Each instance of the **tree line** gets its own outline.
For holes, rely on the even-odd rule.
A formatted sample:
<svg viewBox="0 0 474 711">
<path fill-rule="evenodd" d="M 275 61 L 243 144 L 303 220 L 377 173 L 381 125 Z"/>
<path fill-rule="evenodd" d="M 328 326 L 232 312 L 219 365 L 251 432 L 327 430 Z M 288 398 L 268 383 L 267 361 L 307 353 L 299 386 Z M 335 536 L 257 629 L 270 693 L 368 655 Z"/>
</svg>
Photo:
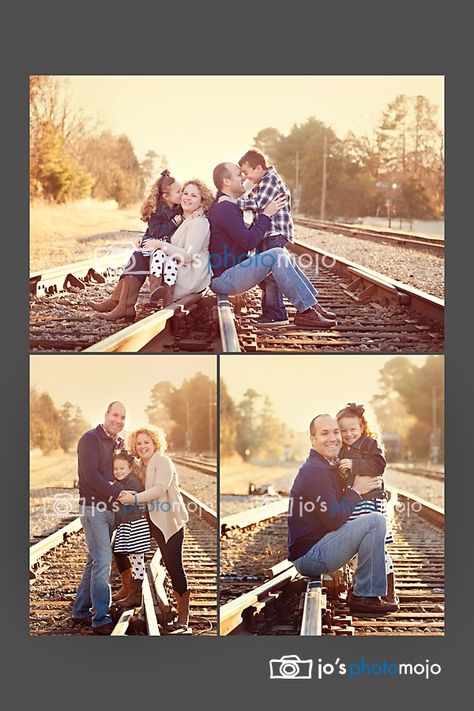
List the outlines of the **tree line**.
<svg viewBox="0 0 474 711">
<path fill-rule="evenodd" d="M 274 127 L 263 128 L 254 139 L 255 145 L 264 152 L 282 175 L 290 187 L 296 207 L 304 214 L 326 218 L 367 216 L 391 213 L 393 217 L 413 219 L 440 219 L 444 213 L 444 155 L 443 134 L 436 122 L 437 108 L 424 96 L 411 97 L 399 94 L 383 111 L 373 135 L 358 135 L 351 131 L 342 139 L 338 138 L 333 129 L 314 117 L 301 124 L 295 124 L 287 136 Z"/>
<path fill-rule="evenodd" d="M 252 388 L 248 388 L 239 402 L 235 402 L 229 393 L 225 382 L 221 379 L 220 396 L 220 452 L 222 457 L 228 457 L 238 453 L 245 462 L 259 457 L 266 459 L 277 460 L 290 459 L 294 458 L 295 432 L 286 426 L 275 414 L 271 399 L 267 396 L 263 396 Z"/>
<path fill-rule="evenodd" d="M 83 415 L 80 408 L 68 401 L 59 409 L 55 406 L 50 395 L 45 392 L 40 393 L 33 387 L 30 391 L 30 447 L 40 449 L 44 455 L 61 448 L 66 453 L 75 447 L 80 436 L 91 427 Z"/>
<path fill-rule="evenodd" d="M 73 103 L 64 85 L 55 76 L 30 76 L 29 95 L 30 117 L 30 199 L 39 198 L 59 203 L 90 197 L 102 200 L 115 200 L 121 209 L 142 199 L 145 188 L 155 177 L 160 168 L 168 167 L 166 157 L 150 150 L 142 162 L 138 161 L 130 139 L 125 135 L 115 136 L 110 131 L 102 129 L 98 121 L 85 114 L 83 110 L 73 108 Z"/>
<path fill-rule="evenodd" d="M 169 448 L 173 450 L 189 451 L 194 453 L 205 452 L 215 453 L 217 448 L 216 437 L 216 383 L 207 376 L 200 372 L 189 379 L 185 379 L 180 387 L 176 387 L 168 381 L 160 381 L 153 388 L 150 395 L 150 402 L 146 409 L 147 416 L 151 424 L 162 428 L 166 431 Z"/>
<path fill-rule="evenodd" d="M 415 460 L 426 460 L 430 459 L 442 461 L 444 457 L 444 367 L 443 358 L 438 356 L 428 356 L 424 365 L 418 366 L 406 356 L 399 356 L 388 360 L 379 373 L 380 392 L 374 396 L 371 403 L 382 428 L 382 432 L 388 432 L 400 434 L 404 454 Z"/>
</svg>

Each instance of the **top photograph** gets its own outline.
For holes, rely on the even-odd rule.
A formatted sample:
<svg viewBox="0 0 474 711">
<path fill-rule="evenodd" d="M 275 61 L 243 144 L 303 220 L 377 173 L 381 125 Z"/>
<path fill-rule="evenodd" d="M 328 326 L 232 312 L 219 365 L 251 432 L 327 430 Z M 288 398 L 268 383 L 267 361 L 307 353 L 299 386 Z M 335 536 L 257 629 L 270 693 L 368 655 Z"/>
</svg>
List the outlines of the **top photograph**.
<svg viewBox="0 0 474 711">
<path fill-rule="evenodd" d="M 29 296 L 31 353 L 113 353 L 444 353 L 444 77 L 412 75 L 334 76 L 29 76 L 30 175 Z"/>
</svg>

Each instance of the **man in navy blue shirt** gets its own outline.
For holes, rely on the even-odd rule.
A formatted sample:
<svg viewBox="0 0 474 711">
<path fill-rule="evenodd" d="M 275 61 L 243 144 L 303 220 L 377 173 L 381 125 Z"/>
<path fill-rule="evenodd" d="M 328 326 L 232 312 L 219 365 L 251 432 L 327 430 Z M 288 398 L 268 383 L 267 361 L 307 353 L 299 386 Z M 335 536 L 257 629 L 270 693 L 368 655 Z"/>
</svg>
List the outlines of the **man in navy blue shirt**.
<svg viewBox="0 0 474 711">
<path fill-rule="evenodd" d="M 78 624 L 92 624 L 92 633 L 97 634 L 110 634 L 114 626 L 109 611 L 111 600 L 111 591 L 109 582 L 112 559 L 111 538 L 115 525 L 114 505 L 123 487 L 113 477 L 113 452 L 123 447 L 123 441 L 118 434 L 123 430 L 126 414 L 124 405 L 117 401 L 109 405 L 104 416 L 104 423 L 85 433 L 80 439 L 78 445 L 78 473 L 80 500 L 82 508 L 81 518 L 89 555 L 76 596 L 73 611 L 73 621 Z M 92 618 L 90 611 L 92 607 L 93 613 Z"/>
<path fill-rule="evenodd" d="M 311 577 L 334 572 L 357 554 L 357 566 L 354 576 L 354 587 L 349 606 L 352 613 L 381 615 L 397 611 L 398 605 L 382 599 L 386 594 L 385 544 L 386 520 L 383 514 L 374 512 L 363 515 L 354 520 L 348 520 L 354 508 L 362 499 L 362 495 L 381 485 L 381 476 L 355 476 L 353 484 L 344 491 L 342 480 L 337 473 L 338 455 L 342 442 L 337 421 L 329 415 L 323 414 L 314 418 L 310 425 L 310 438 L 312 447 L 308 458 L 299 471 L 291 489 L 288 519 L 288 530 L 289 557 L 300 574 Z"/>
<path fill-rule="evenodd" d="M 211 229 L 210 248 L 210 264 L 213 274 L 210 286 L 215 293 L 229 295 L 242 293 L 254 287 L 271 274 L 282 293 L 284 293 L 297 310 L 294 320 L 294 325 L 302 328 L 328 329 L 336 325 L 335 315 L 317 304 L 317 293 L 309 280 L 296 265 L 286 249 L 277 247 L 249 256 L 249 252 L 254 250 L 264 238 L 271 226 L 271 219 L 285 203 L 286 196 L 278 196 L 271 201 L 255 219 L 250 229 L 246 227 L 242 211 L 234 201 L 245 192 L 240 166 L 232 163 L 221 163 L 214 168 L 213 175 L 214 184 L 219 192 L 209 214 Z M 278 322 L 274 321 L 272 325 L 281 325 L 289 321 L 283 320 Z"/>
</svg>

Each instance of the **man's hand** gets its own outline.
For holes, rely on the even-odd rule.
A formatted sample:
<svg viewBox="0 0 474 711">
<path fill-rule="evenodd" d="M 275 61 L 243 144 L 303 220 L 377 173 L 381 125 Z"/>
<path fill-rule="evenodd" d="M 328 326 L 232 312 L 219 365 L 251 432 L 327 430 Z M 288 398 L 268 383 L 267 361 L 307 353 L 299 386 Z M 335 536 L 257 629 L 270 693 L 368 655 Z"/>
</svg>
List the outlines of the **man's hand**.
<svg viewBox="0 0 474 711">
<path fill-rule="evenodd" d="M 131 505 L 135 503 L 135 500 L 136 492 L 128 490 L 122 490 L 122 491 L 119 495 L 118 499 L 120 503 L 120 504 L 127 505 Z"/>
<path fill-rule="evenodd" d="M 275 214 L 286 204 L 287 200 L 286 196 L 283 193 L 277 196 L 263 209 L 262 214 L 272 217 Z"/>
<path fill-rule="evenodd" d="M 219 203 L 223 202 L 228 201 L 235 204 L 237 203 L 237 200 L 226 195 L 223 195 L 219 197 L 218 202 Z"/>
<path fill-rule="evenodd" d="M 361 496 L 368 493 L 373 490 L 382 487 L 382 477 L 378 476 L 372 477 L 356 475 L 354 479 L 354 483 L 352 485 L 352 489 L 361 495 Z"/>
</svg>

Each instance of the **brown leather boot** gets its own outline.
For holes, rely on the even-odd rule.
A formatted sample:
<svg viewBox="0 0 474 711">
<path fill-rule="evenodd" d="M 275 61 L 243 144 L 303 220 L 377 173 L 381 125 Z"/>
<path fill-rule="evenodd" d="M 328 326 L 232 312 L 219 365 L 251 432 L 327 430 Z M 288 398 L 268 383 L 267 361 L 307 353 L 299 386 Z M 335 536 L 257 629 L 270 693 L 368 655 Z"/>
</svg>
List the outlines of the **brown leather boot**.
<svg viewBox="0 0 474 711">
<path fill-rule="evenodd" d="M 173 301 L 174 289 L 174 287 L 164 283 L 163 286 L 163 308 L 165 308 L 170 305 Z"/>
<path fill-rule="evenodd" d="M 162 277 L 158 277 L 150 273 L 148 277 L 149 281 L 150 297 L 150 303 L 156 304 L 160 296 L 161 292 L 162 281 Z"/>
<path fill-rule="evenodd" d="M 175 598 L 177 603 L 177 609 L 178 615 L 177 620 L 175 624 L 175 628 L 186 629 L 188 625 L 189 617 L 189 613 L 190 591 L 188 590 L 181 595 L 174 591 L 173 592 Z"/>
<path fill-rule="evenodd" d="M 395 587 L 395 582 L 394 573 L 392 572 L 387 574 L 387 594 L 381 598 L 386 602 L 391 603 L 399 605 L 399 599 L 396 594 Z"/>
<path fill-rule="evenodd" d="M 123 319 L 130 322 L 135 320 L 136 316 L 135 305 L 141 288 L 141 284 L 134 276 L 126 276 L 120 281 L 123 281 L 123 285 L 118 305 L 109 313 L 100 314 L 99 318 L 113 321 Z"/>
<path fill-rule="evenodd" d="M 294 326 L 306 329 L 316 328 L 321 330 L 333 328 L 338 323 L 334 320 L 328 319 L 321 315 L 313 308 L 310 308 L 303 312 L 297 312 L 294 318 Z"/>
<path fill-rule="evenodd" d="M 110 312 L 116 307 L 119 302 L 120 296 L 122 290 L 123 284 L 123 279 L 119 279 L 119 280 L 113 292 L 108 299 L 106 299 L 100 302 L 88 301 L 86 302 L 88 306 L 99 312 Z"/>
<path fill-rule="evenodd" d="M 112 601 L 115 602 L 124 599 L 128 596 L 130 590 L 130 586 L 132 578 L 131 568 L 128 568 L 120 573 L 122 582 L 122 586 L 112 597 Z"/>
<path fill-rule="evenodd" d="M 143 580 L 137 579 L 132 578 L 130 585 L 129 595 L 123 600 L 118 601 L 119 606 L 125 608 L 132 608 L 141 606 L 142 602 L 142 590 Z"/>
</svg>

